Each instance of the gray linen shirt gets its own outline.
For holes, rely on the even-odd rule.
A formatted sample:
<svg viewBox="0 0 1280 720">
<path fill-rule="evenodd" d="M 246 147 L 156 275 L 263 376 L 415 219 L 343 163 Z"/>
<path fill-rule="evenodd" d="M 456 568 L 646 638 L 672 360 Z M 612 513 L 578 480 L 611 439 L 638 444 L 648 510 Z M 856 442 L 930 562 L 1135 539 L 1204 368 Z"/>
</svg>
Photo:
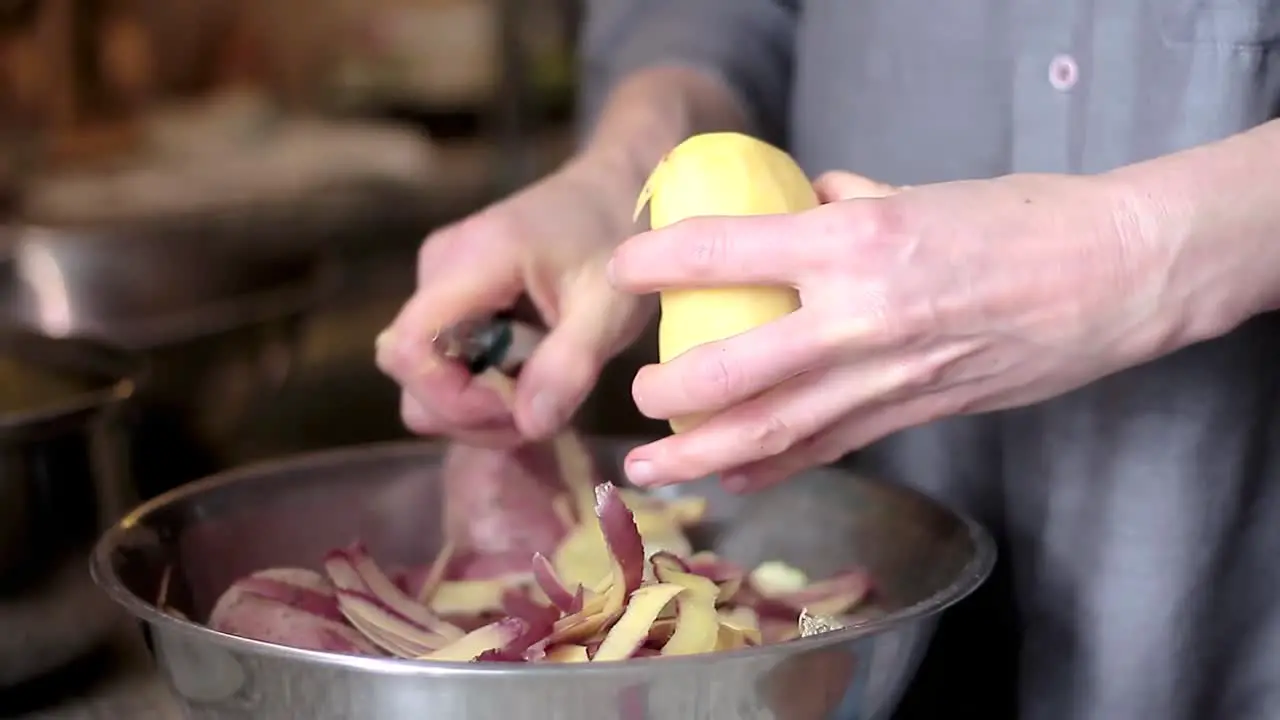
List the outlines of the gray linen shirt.
<svg viewBox="0 0 1280 720">
<path fill-rule="evenodd" d="M 965 507 L 992 528 L 1002 542 L 1002 570 L 982 593 L 947 617 L 901 717 L 948 717 L 957 712 L 1032 720 L 1280 720 L 1280 316 L 1259 317 L 1234 332 L 1032 408 L 951 420 L 898 434 L 862 454 L 874 469 Z M 784 141 L 810 174 L 843 168 L 894 183 L 913 184 L 1023 172 L 1095 173 L 1226 136 L 1274 118 L 1280 101 L 1280 0 L 591 0 L 584 44 L 587 113 L 619 77 L 636 68 L 665 63 L 687 64 L 718 73 L 748 101 L 764 136 Z"/>
</svg>

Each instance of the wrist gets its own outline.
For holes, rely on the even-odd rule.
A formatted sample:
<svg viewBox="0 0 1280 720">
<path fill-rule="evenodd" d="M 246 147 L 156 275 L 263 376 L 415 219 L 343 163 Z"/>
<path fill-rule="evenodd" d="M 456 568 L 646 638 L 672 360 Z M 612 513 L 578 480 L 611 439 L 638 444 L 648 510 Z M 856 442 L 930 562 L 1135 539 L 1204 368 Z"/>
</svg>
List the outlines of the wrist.
<svg viewBox="0 0 1280 720">
<path fill-rule="evenodd" d="M 711 75 L 692 68 L 672 66 L 651 68 L 634 73 L 621 82 L 610 96 L 596 125 L 580 152 L 567 164 L 565 171 L 581 180 L 585 191 L 604 194 L 611 217 L 622 229 L 619 240 L 632 228 L 635 201 L 651 172 L 671 149 L 692 135 L 719 130 L 744 130 L 748 124 L 747 115 L 727 86 Z"/>
<path fill-rule="evenodd" d="M 629 75 L 611 93 L 585 145 L 584 153 L 610 155 L 636 167 L 645 175 L 675 146 L 692 135 L 719 130 L 747 130 L 749 118 L 734 92 L 713 74 L 690 67 L 672 65 L 648 68 Z"/>
<path fill-rule="evenodd" d="M 1280 245 L 1272 240 L 1280 220 L 1280 126 L 1265 127 L 1218 142 L 1113 171 L 1102 176 L 1117 199 L 1121 219 L 1117 224 L 1135 249 L 1149 257 L 1152 269 L 1159 272 L 1161 313 L 1166 319 L 1160 353 L 1226 334 L 1255 314 L 1280 307 Z"/>
<path fill-rule="evenodd" d="M 561 170 L 562 175 L 572 184 L 581 198 L 595 200 L 587 205 L 597 209 L 600 214 L 597 219 L 608 227 L 607 238 L 610 247 L 633 234 L 633 209 L 647 176 L 636 164 L 620 154 L 583 151 L 571 158 Z"/>
</svg>

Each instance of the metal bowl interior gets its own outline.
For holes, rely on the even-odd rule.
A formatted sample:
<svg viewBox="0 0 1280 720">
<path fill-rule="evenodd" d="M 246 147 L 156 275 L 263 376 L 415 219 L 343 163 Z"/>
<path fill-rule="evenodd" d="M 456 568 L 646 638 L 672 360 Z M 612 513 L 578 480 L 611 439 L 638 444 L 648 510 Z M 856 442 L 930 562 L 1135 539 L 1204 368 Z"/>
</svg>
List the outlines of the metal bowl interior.
<svg viewBox="0 0 1280 720">
<path fill-rule="evenodd" d="M 158 612 L 153 604 L 167 567 L 172 569 L 167 599 L 191 618 L 205 618 L 219 594 L 239 576 L 262 568 L 285 565 L 316 567 L 326 551 L 360 537 L 383 563 L 428 562 L 440 544 L 438 477 L 443 448 L 432 443 L 398 443 L 324 453 L 249 467 L 191 484 L 148 502 L 105 534 L 93 555 L 93 575 L 109 594 L 155 630 L 163 666 L 180 695 L 207 718 L 241 717 L 249 706 L 258 718 L 297 717 L 299 693 L 341 693 L 327 700 L 337 710 L 308 706 L 308 718 L 415 717 L 395 709 L 396 694 L 430 692 L 432 678 L 446 680 L 451 699 L 421 697 L 423 702 L 452 703 L 469 717 L 502 717 L 501 711 L 483 707 L 484 686 L 466 687 L 465 678 L 541 678 L 544 683 L 593 675 L 590 691 L 575 680 L 563 691 L 583 696 L 647 688 L 651 702 L 702 681 L 691 697 L 706 693 L 751 694 L 733 701 L 784 714 L 706 714 L 680 699 L 682 710 L 637 717 L 822 717 L 777 700 L 790 684 L 808 685 L 804 698 L 822 697 L 823 713 L 838 704 L 856 668 L 875 674 L 872 646 L 863 647 L 862 663 L 846 663 L 855 644 L 901 631 L 896 640 L 906 644 L 876 679 L 881 705 L 891 704 L 912 670 L 933 617 L 980 585 L 994 564 L 994 544 L 977 524 L 912 491 L 831 469 L 812 471 L 775 490 L 741 498 L 723 493 L 711 479 L 673 491 L 709 497 L 710 516 L 694 542 L 745 564 L 782 559 L 820 578 L 855 565 L 866 567 L 876 579 L 880 613 L 857 626 L 786 644 L 709 656 L 575 666 L 462 665 L 359 658 L 297 650 L 227 636 Z M 179 655 L 209 651 L 235 666 L 225 687 L 209 685 L 208 657 L 201 658 L 202 673 L 187 672 Z M 593 444 L 603 468 L 616 469 L 630 442 L 598 441 Z M 815 692 L 813 678 L 832 674 L 802 672 L 786 684 L 777 679 L 813 664 L 844 669 L 818 683 L 837 694 Z M 580 717 L 547 711 L 546 717 Z"/>
</svg>

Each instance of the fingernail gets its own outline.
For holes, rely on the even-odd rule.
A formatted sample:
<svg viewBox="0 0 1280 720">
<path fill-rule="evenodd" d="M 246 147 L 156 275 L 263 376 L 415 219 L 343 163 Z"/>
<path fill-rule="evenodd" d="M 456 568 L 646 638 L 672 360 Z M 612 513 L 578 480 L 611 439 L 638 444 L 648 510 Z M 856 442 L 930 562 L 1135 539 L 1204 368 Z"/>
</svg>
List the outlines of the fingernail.
<svg viewBox="0 0 1280 720">
<path fill-rule="evenodd" d="M 535 394 L 530 403 L 530 413 L 534 431 L 539 434 L 550 433 L 556 429 L 560 421 L 558 404 L 553 394 L 548 391 L 540 391 Z"/>
<path fill-rule="evenodd" d="M 750 482 L 750 478 L 744 474 L 739 473 L 729 475 L 722 477 L 721 482 L 722 487 L 727 491 L 733 493 L 738 493 L 744 491 L 748 486 Z"/>
<path fill-rule="evenodd" d="M 375 349 L 380 349 L 390 344 L 393 339 L 393 332 L 388 328 L 380 332 L 375 339 Z"/>
<path fill-rule="evenodd" d="M 646 460 L 636 460 L 627 464 L 626 471 L 628 478 L 634 483 L 638 485 L 648 485 L 653 484 L 656 477 L 655 470 L 651 462 Z"/>
</svg>

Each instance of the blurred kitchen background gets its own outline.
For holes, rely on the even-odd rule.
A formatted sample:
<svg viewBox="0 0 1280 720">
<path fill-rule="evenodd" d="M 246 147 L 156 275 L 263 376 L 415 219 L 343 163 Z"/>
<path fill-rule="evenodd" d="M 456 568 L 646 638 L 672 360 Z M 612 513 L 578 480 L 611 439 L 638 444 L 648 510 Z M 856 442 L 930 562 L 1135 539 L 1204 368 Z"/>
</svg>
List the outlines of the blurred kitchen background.
<svg viewBox="0 0 1280 720">
<path fill-rule="evenodd" d="M 373 366 L 373 341 L 411 292 L 416 252 L 422 237 L 554 167 L 571 150 L 577 0 L 0 0 L 0 309 L 4 319 L 54 336 L 87 336 L 145 354 L 152 363 L 132 461 L 141 491 L 147 495 L 229 465 L 308 449 L 402 437 L 395 389 Z M 613 368 L 579 420 L 594 433 L 633 433 L 654 429 L 635 414 L 627 387 L 644 351 Z"/>
</svg>

